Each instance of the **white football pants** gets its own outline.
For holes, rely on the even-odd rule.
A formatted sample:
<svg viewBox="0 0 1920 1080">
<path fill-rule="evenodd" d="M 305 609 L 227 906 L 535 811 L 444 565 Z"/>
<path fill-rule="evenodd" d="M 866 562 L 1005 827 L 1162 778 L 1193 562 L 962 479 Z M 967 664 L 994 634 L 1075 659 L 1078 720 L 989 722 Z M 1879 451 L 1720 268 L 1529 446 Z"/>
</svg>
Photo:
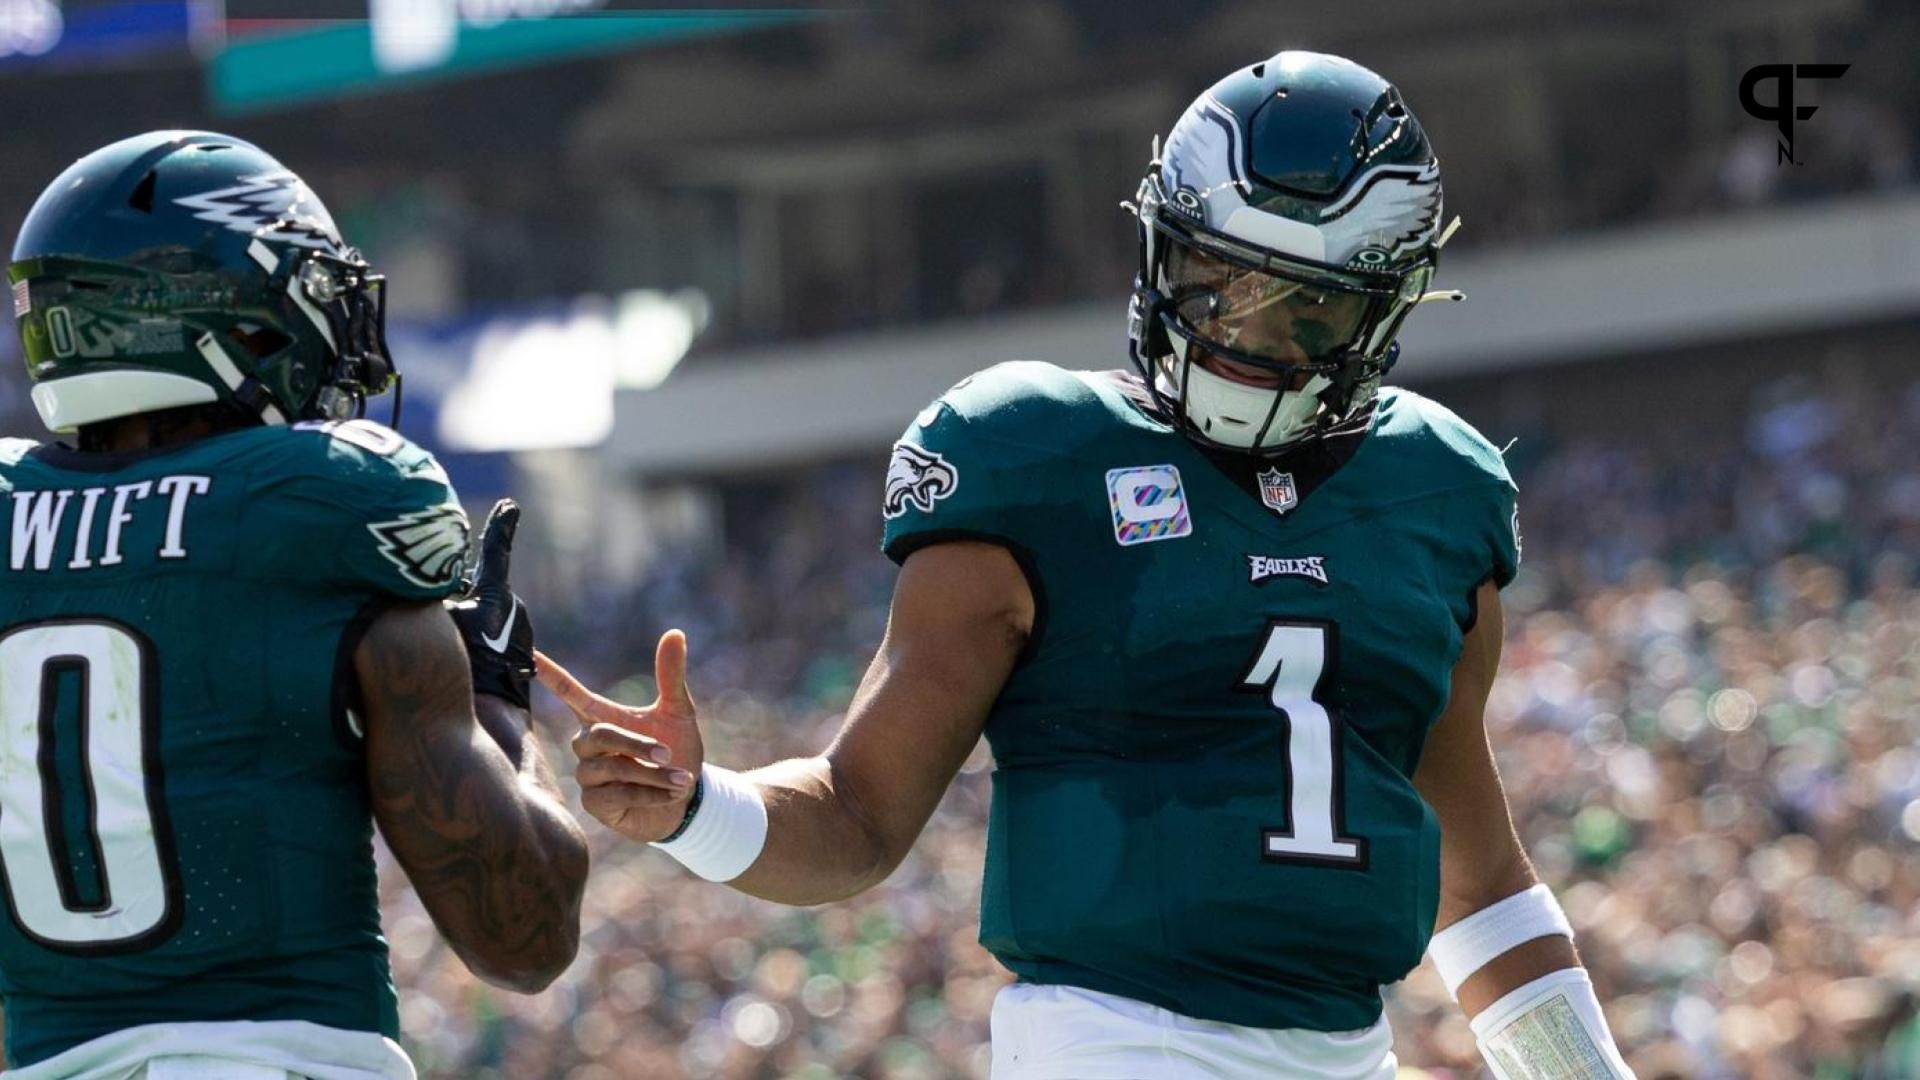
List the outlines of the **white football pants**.
<svg viewBox="0 0 1920 1080">
<path fill-rule="evenodd" d="M 992 1080 L 1309 1080 L 1393 1080 L 1397 1069 L 1392 1032 L 1384 1015 L 1371 1028 L 1334 1033 L 1295 1029 L 1261 1029 L 1196 1019 L 1128 998 L 1074 987 L 1017 983 L 999 991 L 991 1012 Z"/>
</svg>

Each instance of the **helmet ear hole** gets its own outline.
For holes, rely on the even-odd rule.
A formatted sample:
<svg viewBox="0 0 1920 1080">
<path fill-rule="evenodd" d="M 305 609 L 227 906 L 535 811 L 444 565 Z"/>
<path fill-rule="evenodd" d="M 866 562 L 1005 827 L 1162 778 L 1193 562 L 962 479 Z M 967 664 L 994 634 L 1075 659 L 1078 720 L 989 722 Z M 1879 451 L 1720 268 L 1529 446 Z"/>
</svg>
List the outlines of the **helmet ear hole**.
<svg viewBox="0 0 1920 1080">
<path fill-rule="evenodd" d="M 288 335 L 276 329 L 245 324 L 231 329 L 228 335 L 251 356 L 256 359 L 268 357 L 286 348 L 293 343 L 293 339 Z"/>
</svg>

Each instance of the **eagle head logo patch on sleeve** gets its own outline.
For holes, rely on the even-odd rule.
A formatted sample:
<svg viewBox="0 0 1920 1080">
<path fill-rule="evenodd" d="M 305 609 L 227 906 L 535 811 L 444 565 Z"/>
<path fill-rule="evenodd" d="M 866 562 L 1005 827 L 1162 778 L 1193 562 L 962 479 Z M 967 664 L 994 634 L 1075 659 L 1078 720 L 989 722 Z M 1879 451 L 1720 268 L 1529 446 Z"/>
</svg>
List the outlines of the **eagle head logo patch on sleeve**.
<svg viewBox="0 0 1920 1080">
<path fill-rule="evenodd" d="M 366 527 L 378 540 L 380 553 L 397 567 L 406 581 L 423 588 L 437 588 L 457 582 L 463 568 L 468 542 L 469 523 L 459 506 L 443 505 L 405 514 L 391 521 L 370 524 Z"/>
<path fill-rule="evenodd" d="M 937 502 L 952 495 L 957 489 L 959 479 L 957 469 L 940 454 L 908 442 L 901 442 L 894 446 L 886 477 L 883 515 L 888 521 L 904 515 L 910 506 L 924 513 L 932 512 Z"/>
</svg>

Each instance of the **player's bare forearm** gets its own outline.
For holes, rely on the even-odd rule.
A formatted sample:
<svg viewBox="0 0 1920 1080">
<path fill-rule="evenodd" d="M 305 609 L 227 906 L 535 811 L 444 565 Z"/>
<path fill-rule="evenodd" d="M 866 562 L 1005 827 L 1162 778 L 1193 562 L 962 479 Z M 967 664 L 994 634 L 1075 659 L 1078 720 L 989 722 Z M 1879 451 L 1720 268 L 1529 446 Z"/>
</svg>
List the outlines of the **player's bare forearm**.
<svg viewBox="0 0 1920 1080">
<path fill-rule="evenodd" d="M 530 807 L 543 823 L 544 846 L 556 850 L 584 842 L 584 835 L 570 809 L 531 721 L 531 712 L 491 694 L 474 694 L 475 714 L 481 725 L 502 749 L 515 768 Z"/>
<path fill-rule="evenodd" d="M 441 931 L 471 969 L 492 983 L 521 992 L 538 992 L 571 962 L 578 946 L 580 904 L 588 866 L 584 835 L 558 796 L 521 711 L 496 697 L 473 698 L 465 653 L 450 618 L 436 604 L 397 608 L 375 621 L 356 653 L 356 667 L 368 713 L 368 774 L 373 810 L 385 838 Z M 512 732 L 517 723 L 518 766 L 492 731 Z"/>
<path fill-rule="evenodd" d="M 731 885 L 755 896 L 786 903 L 813 904 L 842 899 L 879 883 L 900 863 L 979 739 L 989 712 L 1011 672 L 1034 622 L 1033 600 L 1022 570 L 1004 549 L 984 543 L 950 543 L 923 549 L 907 559 L 897 584 L 886 635 L 849 708 L 847 720 L 831 747 L 819 757 L 781 763 L 749 774 L 761 787 L 768 810 L 768 838 L 760 858 Z"/>
<path fill-rule="evenodd" d="M 1485 705 L 1498 669 L 1505 624 L 1497 590 L 1489 581 L 1476 594 L 1477 618 L 1453 671 L 1450 703 L 1431 733 L 1414 780 L 1442 823 L 1441 884 L 1436 930 L 1442 930 L 1475 913 L 1532 887 L 1538 881 L 1514 827 L 1484 723 Z M 1580 964 L 1572 942 L 1564 936 L 1546 936 L 1518 945 L 1477 970 L 1460 985 L 1458 999 L 1469 1018 L 1507 993 L 1546 973 Z"/>
<path fill-rule="evenodd" d="M 758 784 L 768 811 L 768 843 L 758 860 L 741 876 L 728 884 L 758 898 L 794 905 L 813 905 L 843 900 L 879 883 L 896 867 L 905 850 L 889 840 L 861 806 L 844 777 L 836 777 L 830 758 L 816 757 L 783 761 L 749 772 L 746 777 Z"/>
<path fill-rule="evenodd" d="M 491 694 L 476 694 L 473 699 L 476 717 L 485 731 L 500 747 L 524 781 L 545 794 L 557 804 L 564 806 L 565 802 L 550 765 L 532 728 L 529 711 Z"/>
<path fill-rule="evenodd" d="M 1538 880 L 1509 821 L 1501 821 L 1502 828 L 1485 829 L 1479 842 L 1467 828 L 1454 828 L 1452 843 L 1444 830 L 1442 845 L 1442 884 L 1436 929 L 1442 929 L 1534 886 Z M 1511 991 L 1553 971 L 1581 965 L 1572 939 L 1554 934 L 1533 939 L 1503 953 L 1472 974 L 1460 985 L 1457 996 L 1462 1009 L 1470 1019 Z M 1501 797 L 1499 810 L 1503 820 L 1506 815 L 1506 803 Z"/>
<path fill-rule="evenodd" d="M 688 862 L 696 871 L 758 897 L 803 906 L 852 896 L 884 879 L 904 857 L 958 770 L 978 742 L 986 719 L 1032 630 L 1036 608 L 1024 574 L 1006 549 L 986 543 L 952 542 L 924 548 L 907 559 L 896 588 L 886 636 L 849 709 L 847 720 L 832 746 L 819 756 L 780 762 L 740 776 L 723 770 L 726 805 L 751 808 L 742 861 Z M 691 775 L 674 778 L 674 770 L 699 771 L 705 759 L 693 699 L 685 684 L 686 644 L 677 630 L 667 632 L 655 653 L 660 699 L 648 707 L 628 707 L 591 692 L 549 657 L 540 657 L 540 679 L 581 719 L 582 731 L 573 743 L 584 807 L 601 822 L 634 840 L 658 841 L 685 825 Z M 730 818 L 703 805 L 693 816 L 689 837 Z"/>
</svg>

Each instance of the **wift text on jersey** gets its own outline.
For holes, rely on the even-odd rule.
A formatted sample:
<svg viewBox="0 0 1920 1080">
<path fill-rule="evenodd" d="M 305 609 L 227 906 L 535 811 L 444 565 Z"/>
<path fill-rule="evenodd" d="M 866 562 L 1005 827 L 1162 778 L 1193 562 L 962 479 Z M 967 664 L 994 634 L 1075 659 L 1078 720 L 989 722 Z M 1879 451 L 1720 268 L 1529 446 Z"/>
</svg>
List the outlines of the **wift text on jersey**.
<svg viewBox="0 0 1920 1080">
<path fill-rule="evenodd" d="M 122 550 L 123 529 L 140 514 L 167 514 L 164 538 L 154 554 L 157 559 L 188 559 L 185 543 L 187 513 L 195 498 L 211 491 L 212 478 L 204 475 L 172 475 L 153 480 L 85 488 L 11 492 L 10 544 L 6 566 L 11 571 L 83 570 L 120 565 L 129 553 Z"/>
</svg>

